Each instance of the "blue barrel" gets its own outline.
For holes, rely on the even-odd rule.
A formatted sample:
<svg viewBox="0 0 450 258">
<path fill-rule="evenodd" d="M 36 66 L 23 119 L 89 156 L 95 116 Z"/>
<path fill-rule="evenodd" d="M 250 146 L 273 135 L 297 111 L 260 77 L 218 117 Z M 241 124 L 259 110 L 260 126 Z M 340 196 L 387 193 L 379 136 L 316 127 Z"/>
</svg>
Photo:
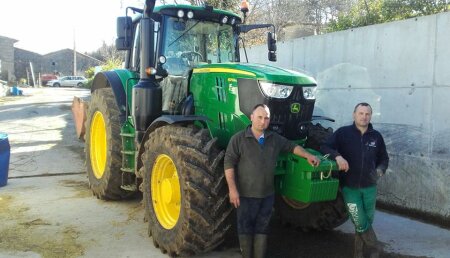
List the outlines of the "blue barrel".
<svg viewBox="0 0 450 258">
<path fill-rule="evenodd" d="M 8 139 L 8 135 L 5 133 L 1 133 L 0 131 L 0 187 L 7 185 L 10 156 L 10 147 Z"/>
<path fill-rule="evenodd" d="M 20 95 L 19 94 L 19 89 L 15 86 L 13 86 L 11 90 L 11 95 L 16 96 Z"/>
</svg>

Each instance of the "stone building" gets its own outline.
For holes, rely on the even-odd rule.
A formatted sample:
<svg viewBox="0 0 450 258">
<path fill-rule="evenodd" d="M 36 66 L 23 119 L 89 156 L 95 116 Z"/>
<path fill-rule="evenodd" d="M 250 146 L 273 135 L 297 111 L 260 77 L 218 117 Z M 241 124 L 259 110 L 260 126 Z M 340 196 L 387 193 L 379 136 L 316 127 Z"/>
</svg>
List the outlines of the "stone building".
<svg viewBox="0 0 450 258">
<path fill-rule="evenodd" d="M 9 81 L 14 81 L 16 77 L 15 78 L 14 63 L 14 45 L 18 40 L 2 36 L 0 36 L 0 80 Z"/>
<path fill-rule="evenodd" d="M 31 75 L 30 62 L 31 62 L 33 66 L 33 70 L 35 78 L 40 74 L 46 73 L 42 68 L 42 64 L 43 58 L 40 54 L 18 48 L 14 48 L 14 67 L 16 79 L 19 80 L 23 78 L 29 80 L 31 79 Z"/>
<path fill-rule="evenodd" d="M 35 79 L 40 75 L 38 74 L 57 74 L 58 76 L 73 75 L 74 65 L 74 51 L 71 49 L 64 49 L 43 55 L 26 50 L 14 47 L 14 45 L 18 40 L 2 36 L 0 36 L 0 80 L 9 81 L 11 82 L 22 79 L 27 79 L 31 78 L 31 72 L 30 63 L 32 63 Z M 90 56 L 77 52 L 76 53 L 76 64 L 77 70 L 75 75 L 79 75 L 84 76 L 84 72 L 91 67 L 100 65 L 101 61 Z"/>
<path fill-rule="evenodd" d="M 73 75 L 73 65 L 74 53 L 72 49 L 63 49 L 58 51 L 52 52 L 42 56 L 42 70 L 46 73 L 56 73 L 62 76 L 65 75 Z M 90 56 L 77 52 L 76 56 L 77 66 L 77 71 L 75 75 L 80 75 L 84 76 L 84 72 L 91 67 L 100 65 L 101 61 Z"/>
</svg>

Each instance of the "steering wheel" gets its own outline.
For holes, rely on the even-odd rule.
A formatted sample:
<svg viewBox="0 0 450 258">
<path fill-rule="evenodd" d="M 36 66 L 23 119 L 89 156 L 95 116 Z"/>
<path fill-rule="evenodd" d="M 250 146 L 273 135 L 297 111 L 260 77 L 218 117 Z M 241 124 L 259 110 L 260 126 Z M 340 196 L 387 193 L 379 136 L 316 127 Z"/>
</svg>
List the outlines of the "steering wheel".
<svg viewBox="0 0 450 258">
<path fill-rule="evenodd" d="M 193 51 L 185 51 L 187 52 L 183 52 L 180 56 L 181 58 L 185 58 L 190 62 L 198 62 L 196 63 L 203 61 L 203 57 L 199 52 Z"/>
</svg>

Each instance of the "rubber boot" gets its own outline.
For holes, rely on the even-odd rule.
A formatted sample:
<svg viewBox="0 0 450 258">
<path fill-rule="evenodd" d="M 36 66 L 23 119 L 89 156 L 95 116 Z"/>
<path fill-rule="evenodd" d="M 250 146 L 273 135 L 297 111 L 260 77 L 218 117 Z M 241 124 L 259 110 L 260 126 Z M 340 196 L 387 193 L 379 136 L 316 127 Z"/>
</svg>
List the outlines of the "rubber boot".
<svg viewBox="0 0 450 258">
<path fill-rule="evenodd" d="M 253 248 L 253 235 L 242 234 L 242 235 L 237 236 L 239 237 L 239 241 L 241 252 L 243 258 L 253 258 L 252 252 Z"/>
<path fill-rule="evenodd" d="M 253 250 L 254 258 L 264 258 L 266 253 L 267 245 L 267 235 L 265 234 L 256 234 L 254 235 Z"/>
<path fill-rule="evenodd" d="M 364 242 L 362 238 L 360 233 L 355 232 L 354 252 L 354 258 L 363 258 L 363 252 Z"/>
<path fill-rule="evenodd" d="M 379 256 L 380 249 L 376 235 L 372 227 L 370 227 L 367 231 L 362 233 L 361 235 L 366 245 L 370 250 L 370 258 L 378 258 Z"/>
</svg>

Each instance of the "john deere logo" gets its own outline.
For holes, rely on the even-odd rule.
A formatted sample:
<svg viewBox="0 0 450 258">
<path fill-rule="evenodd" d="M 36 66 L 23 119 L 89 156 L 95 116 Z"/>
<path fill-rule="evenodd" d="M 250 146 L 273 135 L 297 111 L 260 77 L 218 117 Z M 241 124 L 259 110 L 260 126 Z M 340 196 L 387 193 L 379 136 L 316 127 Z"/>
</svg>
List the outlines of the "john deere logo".
<svg viewBox="0 0 450 258">
<path fill-rule="evenodd" d="M 300 111 L 300 104 L 298 103 L 294 103 L 292 104 L 291 105 L 291 113 L 299 113 Z"/>
</svg>

